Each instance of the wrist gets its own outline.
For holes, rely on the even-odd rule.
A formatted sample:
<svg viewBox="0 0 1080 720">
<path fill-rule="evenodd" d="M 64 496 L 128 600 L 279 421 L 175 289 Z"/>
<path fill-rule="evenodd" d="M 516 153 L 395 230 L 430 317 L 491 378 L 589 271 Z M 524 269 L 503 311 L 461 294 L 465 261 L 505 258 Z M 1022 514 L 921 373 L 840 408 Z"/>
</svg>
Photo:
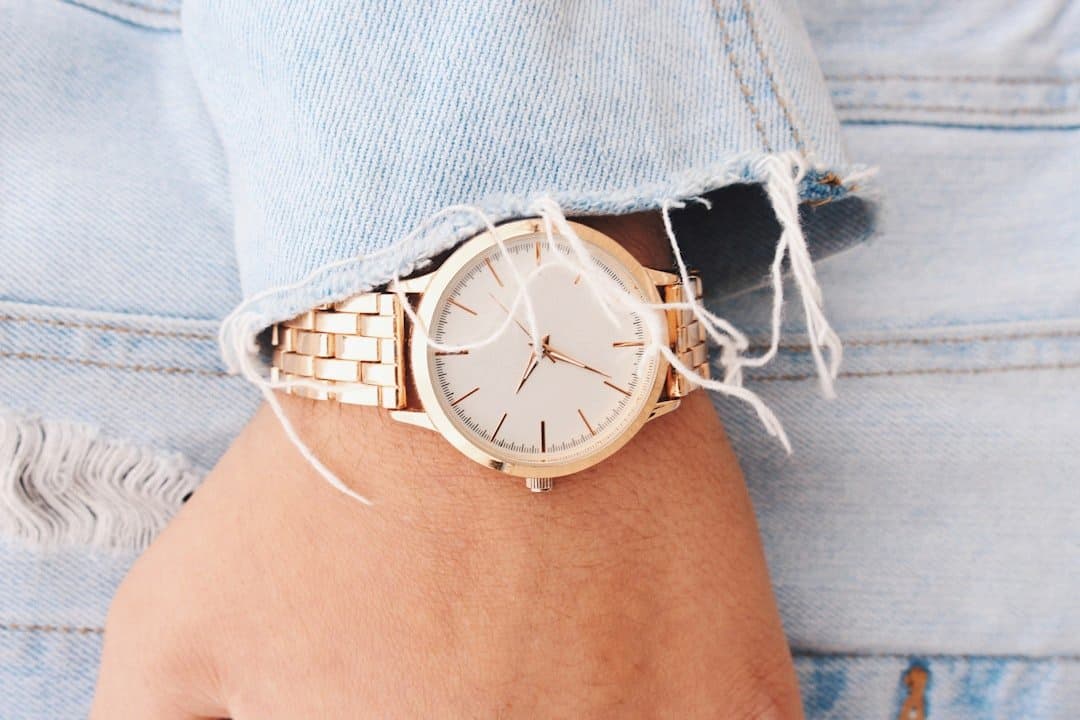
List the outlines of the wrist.
<svg viewBox="0 0 1080 720">
<path fill-rule="evenodd" d="M 674 260 L 661 215 L 655 212 L 641 212 L 630 214 L 572 218 L 577 222 L 593 228 L 613 238 L 646 267 L 663 270 L 674 268 Z"/>
<path fill-rule="evenodd" d="M 278 393 L 280 404 L 305 445 L 352 490 L 368 498 L 392 516 L 420 506 L 435 517 L 443 514 L 486 518 L 501 525 L 512 525 L 522 513 L 549 511 L 562 517 L 612 502 L 624 508 L 651 508 L 651 513 L 694 505 L 692 498 L 713 497 L 721 486 L 742 494 L 742 475 L 707 394 L 698 392 L 684 398 L 678 411 L 651 421 L 622 449 L 598 465 L 560 479 L 553 492 L 537 496 L 522 489 L 520 479 L 482 466 L 460 453 L 437 432 L 393 420 L 388 410 L 324 402 Z M 290 445 L 272 414 L 266 408 L 255 421 L 258 433 L 277 445 L 285 444 L 291 478 L 309 490 L 327 491 L 347 507 L 356 502 L 332 488 Z"/>
<path fill-rule="evenodd" d="M 392 422 L 384 411 L 282 397 L 283 406 L 307 445 L 341 478 L 375 502 L 366 508 L 330 487 L 290 445 L 274 415 L 264 406 L 178 519 L 183 523 L 216 516 L 244 554 L 271 555 L 258 566 L 272 571 L 267 581 L 258 573 L 239 585 L 267 585 L 266 598 L 299 593 L 306 607 L 348 608 L 348 615 L 381 650 L 375 657 L 394 657 L 405 668 L 439 668 L 439 678 L 461 684 L 456 701 L 483 704 L 499 697 L 516 697 L 522 708 L 557 708 L 566 716 L 596 716 L 615 706 L 635 707 L 642 715 L 762 717 L 799 717 L 797 688 L 769 584 L 749 501 L 734 459 L 706 395 L 692 394 L 681 411 L 658 419 L 612 459 L 561 482 L 550 494 L 530 494 L 512 479 L 464 459 L 433 432 Z M 382 685 L 379 696 L 394 702 L 396 686 Z M 456 670 L 446 677 L 446 662 Z"/>
</svg>

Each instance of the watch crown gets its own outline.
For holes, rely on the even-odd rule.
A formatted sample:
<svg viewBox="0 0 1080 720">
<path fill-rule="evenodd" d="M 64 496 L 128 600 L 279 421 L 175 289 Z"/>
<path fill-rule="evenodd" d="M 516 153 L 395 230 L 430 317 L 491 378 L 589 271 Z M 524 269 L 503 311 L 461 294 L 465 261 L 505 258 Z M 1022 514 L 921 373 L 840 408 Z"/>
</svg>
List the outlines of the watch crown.
<svg viewBox="0 0 1080 720">
<path fill-rule="evenodd" d="M 551 478 L 526 478 L 525 483 L 526 487 L 531 491 L 535 493 L 548 492 L 553 488 L 554 480 Z"/>
</svg>

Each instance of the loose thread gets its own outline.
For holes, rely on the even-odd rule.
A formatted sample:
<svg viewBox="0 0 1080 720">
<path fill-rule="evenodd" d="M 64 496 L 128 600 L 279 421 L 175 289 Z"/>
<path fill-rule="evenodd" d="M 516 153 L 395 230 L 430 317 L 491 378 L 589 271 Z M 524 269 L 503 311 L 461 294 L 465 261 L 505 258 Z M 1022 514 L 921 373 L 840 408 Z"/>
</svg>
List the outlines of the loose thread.
<svg viewBox="0 0 1080 720">
<path fill-rule="evenodd" d="M 555 261 L 579 273 L 611 322 L 618 324 L 617 309 L 636 313 L 648 323 L 651 339 L 638 361 L 644 363 L 659 355 L 693 384 L 741 400 L 752 407 L 766 431 L 790 453 L 792 446 L 778 418 L 757 394 L 743 386 L 743 367 L 762 367 L 778 354 L 784 299 L 783 262 L 787 258 L 806 319 L 810 347 L 824 395 L 834 396 L 832 380 L 836 377 L 843 352 L 840 340 L 824 317 L 821 293 L 798 217 L 799 184 L 806 172 L 806 161 L 793 152 L 764 156 L 756 167 L 782 231 L 769 272 L 773 294 L 770 318 L 771 336 L 769 348 L 760 356 L 746 357 L 749 339 L 729 322 L 709 310 L 690 292 L 679 302 L 650 302 L 634 295 L 593 266 L 589 252 L 568 221 L 558 201 L 546 196 L 535 199 L 527 209 L 541 219 Z M 224 321 L 219 337 L 230 372 L 238 372 L 258 387 L 292 443 L 311 467 L 335 489 L 370 507 L 372 501 L 351 489 L 304 444 L 273 390 L 303 387 L 321 389 L 322 385 L 307 379 L 272 380 L 266 377 L 256 361 L 258 349 L 250 329 L 263 321 L 248 309 L 256 302 L 283 291 L 301 289 L 319 274 L 363 260 L 372 260 L 393 253 L 405 256 L 416 240 L 438 223 L 454 216 L 473 217 L 494 236 L 503 256 L 510 257 L 491 217 L 478 207 L 460 205 L 448 207 L 425 220 L 400 243 L 361 257 L 347 258 L 322 266 L 297 283 L 268 289 L 249 298 Z M 413 324 L 413 341 L 446 353 L 482 348 L 498 340 L 511 324 L 523 304 L 534 348 L 540 345 L 540 335 L 529 287 L 543 268 L 523 275 L 513 262 L 508 263 L 518 288 L 506 318 L 485 338 L 461 345 L 447 345 L 432 338 L 401 286 L 397 271 L 389 285 Z M 684 363 L 661 338 L 667 337 L 663 310 L 689 310 L 720 350 L 721 379 L 703 378 Z M 660 203 L 664 226 L 684 287 L 691 287 L 689 274 L 672 225 L 670 212 L 692 201 L 711 206 L 706 198 L 694 197 Z M 560 251 L 556 233 L 568 248 Z"/>
<path fill-rule="evenodd" d="M 842 345 L 839 337 L 831 327 L 824 315 L 822 294 L 816 278 L 805 237 L 802 231 L 798 213 L 799 196 L 798 186 L 805 173 L 805 163 L 799 155 L 789 153 L 764 158 L 762 162 L 765 180 L 765 189 L 781 228 L 781 243 L 785 244 L 792 275 L 799 292 L 806 320 L 809 344 L 823 394 L 829 398 L 835 397 L 833 382 L 837 375 L 842 358 Z M 777 330 L 773 337 L 770 350 L 774 355 L 779 334 Z M 774 273 L 774 294 L 779 282 Z M 824 356 L 826 349 L 830 355 L 827 361 Z M 774 330 L 778 321 L 774 319 Z"/>
</svg>

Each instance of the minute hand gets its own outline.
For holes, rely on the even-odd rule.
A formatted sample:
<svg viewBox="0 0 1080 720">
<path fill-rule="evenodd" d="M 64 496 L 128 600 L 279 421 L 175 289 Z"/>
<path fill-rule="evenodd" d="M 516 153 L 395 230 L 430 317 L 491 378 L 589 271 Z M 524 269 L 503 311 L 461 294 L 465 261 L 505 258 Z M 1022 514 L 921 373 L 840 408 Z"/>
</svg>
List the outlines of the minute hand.
<svg viewBox="0 0 1080 720">
<path fill-rule="evenodd" d="M 545 353 L 555 361 L 561 361 L 576 366 L 604 377 L 610 379 L 610 375 L 588 365 L 568 355 L 553 348 L 549 345 L 544 346 Z"/>
</svg>

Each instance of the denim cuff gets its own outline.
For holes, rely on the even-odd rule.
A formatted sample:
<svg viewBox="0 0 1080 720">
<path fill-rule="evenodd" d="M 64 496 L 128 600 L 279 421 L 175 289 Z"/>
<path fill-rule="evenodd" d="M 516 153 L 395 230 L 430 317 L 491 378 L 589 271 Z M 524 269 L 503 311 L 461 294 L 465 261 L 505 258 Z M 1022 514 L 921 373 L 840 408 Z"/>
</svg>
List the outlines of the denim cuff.
<svg viewBox="0 0 1080 720">
<path fill-rule="evenodd" d="M 250 338 L 271 323 L 387 282 L 484 228 L 485 222 L 539 214 L 536 208 L 554 201 L 565 215 L 622 213 L 655 209 L 730 185 L 764 183 L 771 162 L 782 159 L 804 202 L 825 203 L 850 195 L 860 171 L 847 163 L 840 146 L 838 121 L 801 20 L 792 3 L 728 0 L 680 2 L 492 3 L 391 4 L 337 1 L 306 3 L 187 0 L 182 30 L 195 73 L 228 154 L 239 268 L 245 301 L 223 332 Z"/>
</svg>

